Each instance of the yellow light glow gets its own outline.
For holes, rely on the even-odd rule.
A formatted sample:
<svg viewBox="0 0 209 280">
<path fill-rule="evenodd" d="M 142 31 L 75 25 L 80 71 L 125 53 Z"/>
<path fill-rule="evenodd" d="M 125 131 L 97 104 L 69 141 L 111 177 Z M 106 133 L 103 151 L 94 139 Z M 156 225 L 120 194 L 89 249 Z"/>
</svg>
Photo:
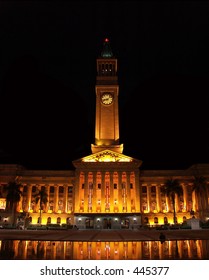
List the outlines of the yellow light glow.
<svg viewBox="0 0 209 280">
<path fill-rule="evenodd" d="M 83 162 L 131 162 L 133 158 L 125 156 L 121 154 L 112 152 L 113 151 L 106 150 L 106 151 L 88 156 L 82 159 Z"/>
</svg>

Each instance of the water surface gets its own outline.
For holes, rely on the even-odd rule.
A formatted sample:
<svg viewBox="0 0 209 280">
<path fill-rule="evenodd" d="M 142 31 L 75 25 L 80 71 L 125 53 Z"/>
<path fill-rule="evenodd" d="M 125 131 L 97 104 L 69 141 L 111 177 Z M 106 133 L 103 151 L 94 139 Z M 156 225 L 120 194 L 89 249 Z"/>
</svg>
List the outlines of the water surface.
<svg viewBox="0 0 209 280">
<path fill-rule="evenodd" d="M 9 260 L 67 260 L 136 260 L 180 260 L 178 259 L 187 260 L 209 260 L 209 240 L 177 240 L 160 242 L 162 241 L 145 241 L 111 242 L 105 241 L 107 242 L 61 241 L 42 241 L 20 240 L 0 240 L 0 259 Z"/>
</svg>

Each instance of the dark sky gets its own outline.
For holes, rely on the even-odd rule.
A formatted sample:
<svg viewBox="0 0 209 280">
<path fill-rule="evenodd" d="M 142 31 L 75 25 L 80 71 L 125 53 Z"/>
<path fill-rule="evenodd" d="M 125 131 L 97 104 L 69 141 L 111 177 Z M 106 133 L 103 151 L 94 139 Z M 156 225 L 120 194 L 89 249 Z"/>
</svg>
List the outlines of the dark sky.
<svg viewBox="0 0 209 280">
<path fill-rule="evenodd" d="M 0 163 L 19 163 L 27 168 L 42 169 L 72 169 L 71 161 L 90 154 L 92 142 L 94 143 L 96 59 L 100 54 L 105 36 L 110 39 L 113 53 L 118 59 L 120 131 L 120 142 L 124 144 L 124 154 L 134 157 L 143 161 L 142 169 L 176 169 L 187 168 L 194 163 L 209 163 L 209 19 L 208 21 L 209 5 L 207 1 L 102 1 L 45 1 L 0 1 L 0 110 L 1 125 L 0 130 Z"/>
</svg>

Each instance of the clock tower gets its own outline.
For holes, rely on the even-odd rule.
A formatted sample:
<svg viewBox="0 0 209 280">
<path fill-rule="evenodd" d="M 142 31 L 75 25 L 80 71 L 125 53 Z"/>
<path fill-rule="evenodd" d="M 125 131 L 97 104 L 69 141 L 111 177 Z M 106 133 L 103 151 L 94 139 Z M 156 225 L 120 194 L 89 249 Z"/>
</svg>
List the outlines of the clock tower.
<svg viewBox="0 0 209 280">
<path fill-rule="evenodd" d="M 74 212 L 75 224 L 80 228 L 113 229 L 137 227 L 141 222 L 140 203 L 135 199 L 139 197 L 139 167 L 142 162 L 138 160 L 123 154 L 123 145 L 119 141 L 119 115 L 118 100 L 119 90 L 117 74 L 117 60 L 112 53 L 109 40 L 105 38 L 101 55 L 97 60 L 97 71 L 95 91 L 96 95 L 95 137 L 95 143 L 91 145 L 92 154 L 74 161 L 73 164 L 76 168 L 75 185 L 75 199 Z"/>
<path fill-rule="evenodd" d="M 123 151 L 123 144 L 119 144 L 119 119 L 118 100 L 119 90 L 117 74 L 117 59 L 113 55 L 110 45 L 109 39 L 105 38 L 103 45 L 103 49 L 100 56 L 97 60 L 97 73 L 95 90 L 96 92 L 96 107 L 95 130 L 95 144 L 92 144 L 91 147 L 92 153 L 96 153 L 106 149 L 111 150 L 115 152 L 122 153 Z"/>
</svg>

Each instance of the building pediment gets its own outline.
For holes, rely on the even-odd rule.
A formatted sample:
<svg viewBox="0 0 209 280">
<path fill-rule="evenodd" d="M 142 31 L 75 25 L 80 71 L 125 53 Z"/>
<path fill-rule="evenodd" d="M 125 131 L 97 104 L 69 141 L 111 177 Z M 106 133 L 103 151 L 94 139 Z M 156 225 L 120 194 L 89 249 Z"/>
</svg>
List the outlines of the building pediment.
<svg viewBox="0 0 209 280">
<path fill-rule="evenodd" d="M 140 166 L 142 162 L 141 161 L 131 157 L 127 156 L 123 154 L 119 153 L 107 149 L 84 157 L 77 160 L 73 161 L 74 166 L 76 167 L 81 164 L 83 165 L 90 164 L 97 164 L 101 163 L 108 164 L 113 164 L 113 163 L 117 165 L 117 163 L 120 164 L 124 163 L 128 164 L 129 163 L 131 164 Z"/>
<path fill-rule="evenodd" d="M 83 158 L 82 159 L 83 162 L 132 162 L 133 160 L 133 158 L 129 157 L 119 153 L 111 151 L 112 150 L 103 150 L 103 151 L 87 156 Z"/>
</svg>

